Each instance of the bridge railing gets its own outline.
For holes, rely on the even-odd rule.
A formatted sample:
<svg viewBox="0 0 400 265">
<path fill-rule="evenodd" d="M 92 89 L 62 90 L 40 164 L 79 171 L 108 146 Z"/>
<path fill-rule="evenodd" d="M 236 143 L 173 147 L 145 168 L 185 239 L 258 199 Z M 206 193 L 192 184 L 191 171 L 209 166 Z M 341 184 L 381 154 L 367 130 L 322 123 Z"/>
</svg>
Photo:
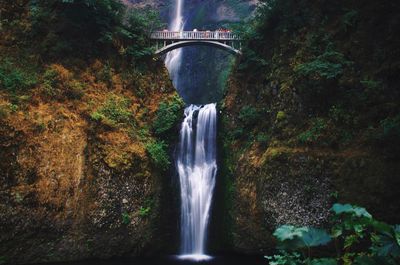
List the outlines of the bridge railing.
<svg viewBox="0 0 400 265">
<path fill-rule="evenodd" d="M 231 32 L 215 31 L 156 31 L 151 34 L 151 39 L 162 40 L 241 40 L 237 34 Z"/>
</svg>

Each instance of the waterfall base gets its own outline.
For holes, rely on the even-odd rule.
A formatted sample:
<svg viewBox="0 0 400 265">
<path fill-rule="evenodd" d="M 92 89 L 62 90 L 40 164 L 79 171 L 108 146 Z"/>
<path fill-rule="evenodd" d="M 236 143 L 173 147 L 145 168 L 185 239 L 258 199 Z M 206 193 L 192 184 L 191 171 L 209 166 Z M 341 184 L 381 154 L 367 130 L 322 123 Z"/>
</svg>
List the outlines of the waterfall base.
<svg viewBox="0 0 400 265">
<path fill-rule="evenodd" d="M 212 259 L 214 257 L 202 254 L 189 254 L 187 255 L 180 255 L 179 254 L 178 259 L 184 260 L 195 261 L 207 261 Z"/>
<path fill-rule="evenodd" d="M 232 255 L 218 256 L 214 256 L 198 255 L 201 256 L 208 257 L 208 259 L 183 259 L 182 256 L 162 256 L 158 257 L 126 258 L 115 258 L 107 260 L 90 260 L 71 262 L 61 263 L 64 265 L 133 265 L 131 264 L 140 265 L 207 265 L 245 265 L 252 265 L 267 264 L 266 259 L 261 256 L 250 256 L 246 255 L 230 254 Z M 61 265 L 58 263 L 48 263 L 45 265 Z M 192 256 L 191 254 L 186 256 Z"/>
</svg>

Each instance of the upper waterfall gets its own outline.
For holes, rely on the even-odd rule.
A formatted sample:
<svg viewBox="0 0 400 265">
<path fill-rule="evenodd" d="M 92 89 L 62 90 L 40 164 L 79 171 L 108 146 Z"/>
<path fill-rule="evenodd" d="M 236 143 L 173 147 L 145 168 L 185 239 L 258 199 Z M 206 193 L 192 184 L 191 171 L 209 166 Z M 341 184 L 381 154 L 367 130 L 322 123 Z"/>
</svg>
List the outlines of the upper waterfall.
<svg viewBox="0 0 400 265">
<path fill-rule="evenodd" d="M 181 49 L 177 49 L 170 52 L 166 55 L 165 63 L 168 69 L 175 87 L 178 87 L 178 83 L 179 81 L 178 77 L 178 73 L 181 63 L 182 51 Z M 184 0 L 176 0 L 174 16 L 169 28 L 170 31 L 182 31 L 184 26 L 183 9 Z"/>
</svg>

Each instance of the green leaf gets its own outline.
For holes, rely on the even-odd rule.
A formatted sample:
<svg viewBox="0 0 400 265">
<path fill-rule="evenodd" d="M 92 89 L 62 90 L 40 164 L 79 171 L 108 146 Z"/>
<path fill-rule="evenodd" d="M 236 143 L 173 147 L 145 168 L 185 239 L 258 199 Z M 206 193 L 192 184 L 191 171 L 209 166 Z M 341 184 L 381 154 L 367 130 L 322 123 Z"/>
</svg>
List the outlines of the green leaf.
<svg viewBox="0 0 400 265">
<path fill-rule="evenodd" d="M 400 246 L 400 225 L 395 225 L 394 227 L 395 237 L 398 245 Z"/>
<path fill-rule="evenodd" d="M 347 213 L 354 216 L 361 217 L 365 217 L 371 219 L 372 217 L 372 215 L 366 211 L 366 209 L 361 207 L 350 205 L 352 204 L 341 204 L 337 203 L 333 205 L 334 206 L 330 209 L 338 215 L 345 213 Z"/>
<path fill-rule="evenodd" d="M 274 232 L 274 236 L 280 241 L 280 248 L 287 249 L 297 249 L 307 247 L 312 247 L 316 246 L 325 245 L 331 241 L 331 238 L 328 233 L 324 230 L 315 228 L 301 227 L 297 227 L 289 225 L 285 225 L 280 227 Z"/>
<path fill-rule="evenodd" d="M 331 238 L 328 233 L 324 230 L 315 228 L 309 228 L 308 231 L 302 233 L 302 239 L 304 243 L 307 247 L 311 247 L 324 245 L 328 244 L 331 240 Z"/>
<path fill-rule="evenodd" d="M 345 249 L 351 247 L 353 244 L 358 242 L 358 237 L 355 235 L 349 235 L 351 236 L 347 236 L 345 239 L 344 246 Z"/>
<path fill-rule="evenodd" d="M 266 260 L 267 258 L 269 262 L 269 265 L 298 265 L 305 264 L 302 258 L 301 257 L 300 253 L 296 252 L 292 252 L 280 251 L 279 254 L 278 254 L 271 256 L 265 256 Z"/>
<path fill-rule="evenodd" d="M 331 237 L 336 238 L 337 238 L 343 234 L 343 230 L 342 227 L 338 226 L 334 226 L 336 227 L 333 227 L 331 233 Z"/>
<path fill-rule="evenodd" d="M 297 235 L 297 237 L 301 237 L 302 236 L 302 232 L 306 231 L 309 229 L 306 227 L 302 227 L 298 228 L 294 226 L 290 225 L 283 225 L 276 229 L 274 233 L 273 234 L 278 240 L 282 241 L 294 239 Z"/>
<path fill-rule="evenodd" d="M 337 261 L 335 259 L 331 258 L 322 258 L 320 259 L 315 259 L 311 260 L 309 264 L 312 265 L 337 265 Z"/>
<path fill-rule="evenodd" d="M 398 241 L 398 230 L 396 233 L 397 226 L 393 227 L 391 232 L 390 233 L 384 232 L 382 234 L 374 236 L 373 241 L 374 245 L 372 248 L 375 253 L 379 256 L 385 256 L 400 257 L 400 245 Z"/>
</svg>

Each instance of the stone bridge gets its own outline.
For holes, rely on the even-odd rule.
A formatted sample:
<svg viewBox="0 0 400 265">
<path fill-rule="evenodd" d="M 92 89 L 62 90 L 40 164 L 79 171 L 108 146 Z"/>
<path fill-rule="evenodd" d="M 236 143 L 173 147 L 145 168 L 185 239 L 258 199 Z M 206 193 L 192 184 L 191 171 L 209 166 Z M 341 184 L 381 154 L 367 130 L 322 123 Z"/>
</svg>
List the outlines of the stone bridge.
<svg viewBox="0 0 400 265">
<path fill-rule="evenodd" d="M 161 55 L 178 48 L 189 46 L 197 45 L 210 46 L 222 49 L 227 51 L 235 55 L 241 54 L 241 41 L 240 37 L 236 34 L 231 32 L 225 31 L 156 31 L 151 34 L 151 39 L 155 41 L 157 49 L 155 53 Z"/>
</svg>

